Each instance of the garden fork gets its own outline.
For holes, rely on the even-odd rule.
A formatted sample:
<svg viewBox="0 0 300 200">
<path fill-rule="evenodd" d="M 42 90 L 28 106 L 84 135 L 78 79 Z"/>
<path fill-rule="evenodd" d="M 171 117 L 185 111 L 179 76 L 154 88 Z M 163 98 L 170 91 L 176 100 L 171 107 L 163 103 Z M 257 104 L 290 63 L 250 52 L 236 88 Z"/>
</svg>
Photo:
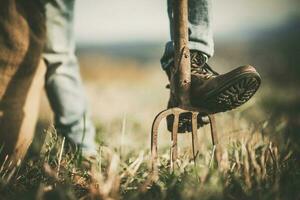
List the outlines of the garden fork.
<svg viewBox="0 0 300 200">
<path fill-rule="evenodd" d="M 191 123 L 192 125 L 192 148 L 194 163 L 196 163 L 196 159 L 199 154 L 199 149 L 197 133 L 197 119 L 198 115 L 204 116 L 208 116 L 210 122 L 212 143 L 214 146 L 218 143 L 216 133 L 216 129 L 214 116 L 209 114 L 207 110 L 192 107 L 190 103 L 190 96 L 189 98 L 191 81 L 190 56 L 190 52 L 188 46 L 188 0 L 174 0 L 173 12 L 174 20 L 174 37 L 175 55 L 174 66 L 171 70 L 171 75 L 170 86 L 171 92 L 179 102 L 179 106 L 161 111 L 155 118 L 152 125 L 151 136 L 151 146 L 152 168 L 153 171 L 157 172 L 158 144 L 158 129 L 161 121 L 168 116 L 174 116 L 171 138 L 172 142 L 171 151 L 171 169 L 174 170 L 174 164 L 176 163 L 178 155 L 177 148 L 177 140 L 179 120 L 179 116 L 186 113 L 190 113 L 192 117 Z"/>
</svg>

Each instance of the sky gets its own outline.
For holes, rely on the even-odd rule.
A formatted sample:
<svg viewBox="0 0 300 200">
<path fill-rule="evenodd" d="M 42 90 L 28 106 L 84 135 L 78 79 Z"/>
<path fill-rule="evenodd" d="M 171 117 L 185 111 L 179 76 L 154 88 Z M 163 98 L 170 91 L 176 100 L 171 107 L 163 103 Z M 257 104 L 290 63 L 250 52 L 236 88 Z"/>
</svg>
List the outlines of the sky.
<svg viewBox="0 0 300 200">
<path fill-rule="evenodd" d="M 82 43 L 99 43 L 103 44 L 110 43 L 141 41 L 147 42 L 160 41 L 165 41 L 169 39 L 169 26 L 168 22 L 166 0 L 77 0 L 75 12 L 75 31 L 77 42 Z M 253 31 L 277 25 L 284 22 L 294 15 L 299 14 L 299 4 L 297 0 L 219 0 L 213 0 L 213 27 L 215 35 L 222 37 L 239 35 Z"/>
</svg>

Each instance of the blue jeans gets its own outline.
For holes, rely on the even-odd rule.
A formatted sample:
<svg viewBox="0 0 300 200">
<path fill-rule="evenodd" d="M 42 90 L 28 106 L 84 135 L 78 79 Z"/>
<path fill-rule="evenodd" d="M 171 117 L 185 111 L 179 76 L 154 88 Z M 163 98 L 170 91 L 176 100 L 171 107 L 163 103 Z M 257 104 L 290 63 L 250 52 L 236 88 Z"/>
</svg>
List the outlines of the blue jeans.
<svg viewBox="0 0 300 200">
<path fill-rule="evenodd" d="M 212 4 L 211 0 L 189 0 L 188 3 L 189 3 L 188 18 L 189 22 L 188 26 L 189 30 L 189 46 L 190 50 L 196 50 L 200 51 L 205 54 L 209 57 L 212 57 L 214 52 L 213 34 L 212 27 Z M 168 0 L 168 13 L 170 25 L 170 29 L 171 41 L 167 42 L 165 49 L 164 55 L 161 59 L 161 64 L 163 69 L 167 68 L 173 60 L 174 54 L 173 22 L 173 0 Z"/>
<path fill-rule="evenodd" d="M 82 146 L 84 152 L 95 152 L 96 146 L 94 141 L 95 131 L 93 124 L 87 114 L 87 105 L 79 71 L 78 63 L 75 54 L 75 43 L 73 31 L 73 24 L 74 6 L 75 0 L 43 0 L 45 4 L 47 20 L 47 42 L 44 53 L 44 58 L 47 64 L 46 85 L 46 89 L 51 106 L 55 114 L 55 123 L 57 130 L 63 134 L 74 143 Z M 189 48 L 193 50 L 197 50 L 207 54 L 210 58 L 213 54 L 213 42 L 211 24 L 211 0 L 189 0 Z M 166 44 L 166 49 L 161 61 L 163 68 L 167 66 L 169 60 L 173 58 L 174 51 L 173 36 L 172 0 L 168 0 L 168 12 L 170 23 L 171 41 Z"/>
<path fill-rule="evenodd" d="M 84 154 L 92 155 L 96 155 L 95 133 L 95 129 L 87 111 L 87 103 L 81 79 L 78 62 L 75 53 L 75 43 L 73 31 L 74 4 L 76 0 L 46 0 L 44 1 L 46 12 L 47 40 L 44 51 L 43 57 L 47 66 L 46 81 L 45 86 L 49 101 L 55 116 L 55 126 L 58 132 L 64 136 L 70 141 L 81 147 Z"/>
</svg>

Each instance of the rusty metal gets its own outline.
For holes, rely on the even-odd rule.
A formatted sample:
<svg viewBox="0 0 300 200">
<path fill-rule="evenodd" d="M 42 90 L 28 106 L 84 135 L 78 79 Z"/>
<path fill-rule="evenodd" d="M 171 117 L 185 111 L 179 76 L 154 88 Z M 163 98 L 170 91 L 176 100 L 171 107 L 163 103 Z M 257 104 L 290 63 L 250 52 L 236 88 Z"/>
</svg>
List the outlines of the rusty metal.
<svg viewBox="0 0 300 200">
<path fill-rule="evenodd" d="M 159 126 L 162 121 L 169 116 L 173 115 L 174 117 L 172 134 L 171 135 L 172 144 L 171 149 L 171 169 L 175 170 L 174 169 L 178 158 L 178 140 L 177 142 L 178 131 L 179 115 L 187 113 L 191 113 L 192 117 L 192 150 L 194 163 L 196 164 L 196 160 L 199 155 L 199 142 L 197 132 L 197 118 L 200 113 L 202 114 L 205 112 L 199 111 L 195 111 L 198 109 L 191 108 L 187 110 L 177 107 L 161 111 L 155 118 L 152 125 L 151 136 L 151 148 L 152 168 L 153 172 L 157 172 L 158 149 L 158 132 Z M 212 143 L 214 147 L 218 144 L 217 131 L 216 133 L 215 119 L 213 115 L 208 115 L 210 124 Z"/>
<path fill-rule="evenodd" d="M 218 144 L 217 129 L 216 127 L 215 116 L 213 115 L 208 115 L 210 124 L 211 126 L 210 125 L 211 132 L 211 136 L 213 148 L 213 157 L 216 162 L 217 166 L 218 165 L 220 160 L 221 160 L 220 155 L 221 157 L 221 151 L 219 146 L 217 149 L 216 145 Z"/>
<path fill-rule="evenodd" d="M 172 96 L 179 102 L 179 106 L 177 107 L 164 110 L 157 114 L 152 124 L 151 137 L 151 147 L 152 169 L 152 173 L 151 177 L 156 177 L 152 179 L 158 179 L 157 158 L 158 160 L 158 129 L 161 121 L 169 116 L 174 116 L 173 127 L 171 137 L 172 143 L 170 156 L 171 164 L 171 169 L 174 170 L 178 157 L 177 137 L 178 133 L 179 115 L 186 113 L 190 113 L 192 116 L 192 149 L 194 162 L 196 165 L 196 160 L 199 154 L 199 148 L 197 132 L 197 119 L 198 115 L 205 116 L 209 116 L 211 131 L 212 141 L 214 148 L 217 143 L 216 128 L 214 118 L 209 112 L 203 109 L 193 108 L 190 103 L 190 91 L 191 79 L 190 58 L 190 54 L 188 46 L 188 0 L 174 0 L 173 10 L 174 18 L 174 36 L 173 34 L 175 51 L 175 66 L 171 68 L 171 74 L 170 87 Z"/>
<path fill-rule="evenodd" d="M 193 159 L 195 164 L 196 164 L 196 160 L 199 153 L 199 144 L 198 144 L 199 142 L 197 134 L 197 118 L 199 113 L 195 112 L 192 112 L 192 145 Z"/>
<path fill-rule="evenodd" d="M 211 127 L 211 132 L 212 144 L 215 146 L 218 142 L 217 134 L 216 129 L 215 117 L 212 115 L 208 115 L 211 126 L 210 129 Z"/>
<path fill-rule="evenodd" d="M 174 119 L 172 135 L 171 140 L 172 138 L 171 157 L 172 163 L 175 163 L 177 159 L 177 136 L 179 116 L 182 113 L 184 113 L 184 110 L 179 108 L 170 108 L 172 109 L 167 109 L 162 111 L 156 116 L 152 125 L 151 138 L 151 143 L 152 163 L 152 169 L 156 169 L 158 149 L 157 147 L 158 141 L 158 129 L 161 121 L 170 115 L 174 115 Z"/>
</svg>

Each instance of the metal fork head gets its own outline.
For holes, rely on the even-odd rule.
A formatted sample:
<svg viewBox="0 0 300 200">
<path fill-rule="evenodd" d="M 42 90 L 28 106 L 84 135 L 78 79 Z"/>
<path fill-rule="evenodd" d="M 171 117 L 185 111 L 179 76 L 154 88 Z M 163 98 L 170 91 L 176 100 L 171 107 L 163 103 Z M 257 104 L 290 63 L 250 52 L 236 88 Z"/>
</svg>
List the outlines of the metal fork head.
<svg viewBox="0 0 300 200">
<path fill-rule="evenodd" d="M 176 161 L 178 156 L 177 147 L 177 139 L 179 120 L 180 115 L 186 113 L 191 113 L 192 115 L 192 138 L 193 156 L 195 160 L 199 152 L 198 148 L 197 129 L 197 117 L 199 113 L 195 111 L 187 110 L 180 108 L 176 107 L 174 108 L 167 109 L 162 111 L 156 116 L 152 125 L 151 138 L 151 143 L 152 165 L 152 169 L 155 170 L 156 168 L 157 159 L 158 155 L 157 151 L 158 147 L 157 142 L 158 144 L 158 129 L 161 122 L 161 121 L 169 116 L 173 116 L 174 118 L 173 123 L 173 127 L 171 137 L 172 142 L 171 151 L 171 167 L 174 168 L 174 164 Z"/>
<path fill-rule="evenodd" d="M 174 108 L 166 109 L 157 114 L 154 120 L 152 125 L 151 138 L 151 147 L 152 169 L 153 173 L 157 173 L 157 169 L 158 147 L 158 129 L 161 121 L 169 116 L 173 116 L 174 118 L 173 123 L 173 127 L 171 137 L 172 142 L 171 151 L 171 169 L 174 170 L 174 165 L 176 162 L 178 157 L 177 146 L 177 138 L 179 122 L 179 118 L 181 114 L 189 113 L 193 117 L 191 118 L 192 130 L 192 150 L 194 162 L 196 165 L 196 160 L 199 154 L 199 148 L 197 131 L 198 127 L 198 123 L 197 119 L 199 114 L 204 115 L 202 114 L 206 112 L 199 111 L 195 111 L 195 109 L 188 109 L 188 110 L 176 107 Z M 214 116 L 207 114 L 210 123 L 212 144 L 215 146 L 218 143 Z"/>
</svg>

